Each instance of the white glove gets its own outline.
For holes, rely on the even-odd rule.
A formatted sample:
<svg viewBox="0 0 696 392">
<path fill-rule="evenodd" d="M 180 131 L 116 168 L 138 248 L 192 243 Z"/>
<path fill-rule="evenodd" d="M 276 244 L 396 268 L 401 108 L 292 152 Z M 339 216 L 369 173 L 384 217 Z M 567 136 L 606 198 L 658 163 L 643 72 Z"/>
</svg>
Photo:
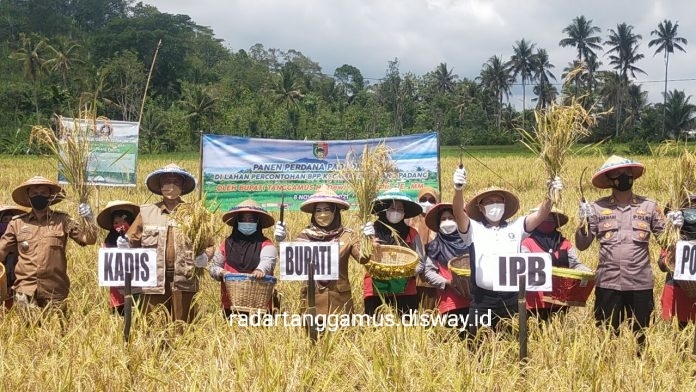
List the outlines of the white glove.
<svg viewBox="0 0 696 392">
<path fill-rule="evenodd" d="M 559 194 L 561 190 L 562 191 L 564 187 L 561 179 L 558 175 L 552 180 L 548 180 L 547 184 L 548 192 L 549 197 L 553 200 L 555 200 L 554 194 Z"/>
<path fill-rule="evenodd" d="M 205 268 L 209 260 L 208 256 L 204 253 L 199 254 L 194 260 L 194 266 L 198 268 Z"/>
<path fill-rule="evenodd" d="M 679 228 L 683 226 L 684 224 L 684 219 L 682 211 L 671 211 L 666 214 L 666 218 L 671 222 L 673 226 Z"/>
<path fill-rule="evenodd" d="M 453 182 L 455 191 L 456 190 L 461 190 L 467 183 L 467 175 L 466 171 L 463 167 L 455 170 L 453 177 Z"/>
<path fill-rule="evenodd" d="M 587 202 L 580 202 L 578 210 L 578 216 L 579 220 L 588 219 L 594 214 L 593 211 L 591 204 Z"/>
<path fill-rule="evenodd" d="M 84 203 L 80 203 L 78 207 L 78 213 L 81 217 L 87 219 L 87 220 L 91 220 L 93 219 L 93 215 L 92 210 L 89 204 Z"/>
<path fill-rule="evenodd" d="M 276 240 L 276 241 L 281 242 L 279 241 L 284 241 L 286 237 L 286 231 L 283 222 L 277 222 L 275 226 L 274 232 L 274 236 Z"/>
<path fill-rule="evenodd" d="M 116 241 L 117 248 L 120 248 L 125 249 L 130 248 L 129 240 L 128 240 L 127 236 L 123 235 L 125 236 L 119 236 Z"/>
<path fill-rule="evenodd" d="M 361 228 L 363 234 L 367 236 L 374 236 L 375 234 L 374 222 L 370 222 L 372 221 L 365 223 Z"/>
</svg>

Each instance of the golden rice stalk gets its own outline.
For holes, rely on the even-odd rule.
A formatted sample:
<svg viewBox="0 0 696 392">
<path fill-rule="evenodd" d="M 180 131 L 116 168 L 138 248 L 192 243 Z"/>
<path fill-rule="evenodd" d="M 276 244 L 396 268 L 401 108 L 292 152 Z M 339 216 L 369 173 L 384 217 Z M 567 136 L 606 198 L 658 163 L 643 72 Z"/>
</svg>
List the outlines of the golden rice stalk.
<svg viewBox="0 0 696 392">
<path fill-rule="evenodd" d="M 60 126 L 59 135 L 50 128 L 38 125 L 33 126 L 30 135 L 30 144 L 36 144 L 48 150 L 51 158 L 56 161 L 58 169 L 69 184 L 79 203 L 88 203 L 93 189 L 88 180 L 88 167 L 91 157 L 91 153 L 87 127 L 80 127 L 77 119 L 72 127 L 63 127 L 59 117 L 58 122 Z M 93 221 L 82 219 L 82 226 L 90 230 L 98 230 Z M 99 118 L 98 121 L 104 121 L 104 118 Z"/>
<path fill-rule="evenodd" d="M 666 205 L 668 209 L 679 209 L 683 206 L 689 204 L 691 195 L 696 193 L 696 156 L 685 145 L 683 148 L 679 147 L 678 143 L 670 142 L 662 145 L 655 149 L 654 153 L 665 155 L 669 155 L 676 150 L 680 153 L 679 157 L 673 161 L 673 169 L 669 171 L 670 175 L 662 178 L 664 187 L 667 191 L 668 198 Z M 676 244 L 681 238 L 680 233 L 680 229 L 674 226 L 670 220 L 666 220 L 664 230 L 655 238 L 663 249 L 673 249 Z"/>
<path fill-rule="evenodd" d="M 224 227 L 220 220 L 215 214 L 217 208 L 212 213 L 206 206 L 204 196 L 199 200 L 188 203 L 182 203 L 177 206 L 172 215 L 172 219 L 177 223 L 183 235 L 187 237 L 191 242 L 195 257 L 205 251 L 205 249 L 216 244 L 219 240 Z"/>
<path fill-rule="evenodd" d="M 391 150 L 385 143 L 380 143 L 373 148 L 369 148 L 367 144 L 359 156 L 352 150 L 347 153 L 345 160 L 339 166 L 338 175 L 345 181 L 356 197 L 360 222 L 364 223 L 370 220 L 375 198 L 378 196 L 382 184 L 397 174 L 397 168 L 391 158 Z M 372 239 L 362 234 L 361 239 L 361 257 L 368 258 L 372 255 Z"/>
<path fill-rule="evenodd" d="M 598 117 L 604 113 L 594 115 L 583 107 L 580 99 L 573 98 L 569 105 L 560 105 L 552 104 L 550 108 L 546 109 L 535 110 L 536 125 L 531 132 L 521 128 L 516 129 L 521 137 L 521 143 L 541 159 L 549 179 L 561 176 L 566 158 L 574 144 L 584 137 L 590 134 L 589 129 L 595 125 Z M 560 200 L 560 194 L 553 194 L 551 199 L 557 204 Z"/>
</svg>

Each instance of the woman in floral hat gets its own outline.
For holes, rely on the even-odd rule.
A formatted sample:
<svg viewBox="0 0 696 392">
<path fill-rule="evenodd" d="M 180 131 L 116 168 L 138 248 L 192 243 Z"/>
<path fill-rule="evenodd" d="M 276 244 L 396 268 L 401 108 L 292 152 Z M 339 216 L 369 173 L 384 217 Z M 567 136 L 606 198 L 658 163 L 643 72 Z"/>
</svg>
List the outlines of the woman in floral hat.
<svg viewBox="0 0 696 392">
<path fill-rule="evenodd" d="M 406 224 L 405 219 L 414 217 L 422 213 L 422 207 L 397 188 L 393 188 L 382 193 L 376 198 L 372 212 L 378 219 L 374 222 L 368 222 L 363 227 L 363 233 L 372 236 L 376 246 L 385 245 L 406 246 L 417 252 L 421 258 L 424 254 L 423 248 L 418 231 Z M 378 307 L 385 303 L 395 307 L 400 314 L 407 314 L 412 310 L 418 309 L 418 300 L 415 277 L 383 280 L 374 278 L 366 272 L 363 289 L 365 314 L 373 315 Z M 422 260 L 416 272 L 420 272 L 422 265 Z"/>
</svg>

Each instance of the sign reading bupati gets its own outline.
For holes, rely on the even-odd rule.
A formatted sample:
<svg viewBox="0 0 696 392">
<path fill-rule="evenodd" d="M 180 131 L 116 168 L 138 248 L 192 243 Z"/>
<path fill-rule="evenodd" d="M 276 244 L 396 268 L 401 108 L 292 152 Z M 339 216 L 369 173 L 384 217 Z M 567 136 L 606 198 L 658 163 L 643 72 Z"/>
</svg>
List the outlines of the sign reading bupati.
<svg viewBox="0 0 696 392">
<path fill-rule="evenodd" d="M 677 241 L 675 249 L 675 264 L 673 276 L 675 280 L 696 281 L 696 241 Z"/>
<path fill-rule="evenodd" d="M 299 210 L 299 206 L 322 184 L 327 184 L 341 197 L 356 206 L 356 201 L 346 183 L 337 174 L 349 151 L 359 155 L 367 144 L 371 149 L 383 142 L 392 150 L 391 157 L 398 170 L 398 175 L 381 186 L 384 190 L 396 187 L 415 199 L 420 189 L 426 186 L 439 189 L 438 136 L 436 132 L 380 139 L 321 141 L 303 141 L 249 138 L 221 135 L 203 135 L 203 186 L 207 202 L 217 202 L 224 211 L 251 197 L 267 210 L 278 210 L 283 192 L 285 196 L 285 205 L 288 210 Z"/>
<path fill-rule="evenodd" d="M 552 291 L 552 260 L 550 254 L 546 253 L 521 253 L 519 254 L 512 254 L 496 255 L 497 263 L 491 263 L 490 266 L 498 270 L 494 272 L 497 278 L 493 280 L 493 291 L 519 291 L 518 282 L 518 276 L 522 275 L 526 275 L 526 291 Z"/>
<path fill-rule="evenodd" d="M 80 136 L 86 133 L 89 145 L 89 158 L 87 164 L 87 180 L 93 185 L 118 186 L 136 186 L 136 175 L 139 131 L 139 123 L 132 122 L 104 120 L 90 121 L 79 119 L 60 117 L 61 132 L 69 132 L 77 127 L 87 132 L 79 132 Z M 67 183 L 59 168 L 58 182 Z"/>
<path fill-rule="evenodd" d="M 328 281 L 338 279 L 339 265 L 339 244 L 335 242 L 280 242 L 280 276 L 281 280 L 308 280 L 309 272 L 312 265 L 314 265 L 314 279 Z"/>
<path fill-rule="evenodd" d="M 99 286 L 105 286 L 109 287 L 114 286 L 120 287 L 125 285 L 125 275 L 128 271 L 132 273 L 132 278 L 131 285 L 134 287 L 153 287 L 157 286 L 156 260 L 156 249 L 148 248 L 130 248 L 126 249 L 116 248 L 100 248 L 98 258 L 98 272 Z"/>
</svg>

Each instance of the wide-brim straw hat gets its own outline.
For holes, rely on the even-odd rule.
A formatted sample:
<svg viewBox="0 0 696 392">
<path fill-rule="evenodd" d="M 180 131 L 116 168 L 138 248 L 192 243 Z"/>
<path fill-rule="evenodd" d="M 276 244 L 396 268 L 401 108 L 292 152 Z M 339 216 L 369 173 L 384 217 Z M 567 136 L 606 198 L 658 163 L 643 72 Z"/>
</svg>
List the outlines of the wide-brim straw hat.
<svg viewBox="0 0 696 392">
<path fill-rule="evenodd" d="M 223 214 L 222 219 L 228 226 L 234 226 L 235 223 L 239 214 L 247 212 L 255 213 L 259 218 L 259 224 L 261 228 L 265 228 L 273 226 L 275 222 L 275 220 L 272 215 L 258 205 L 258 203 L 251 199 L 246 199 Z"/>
<path fill-rule="evenodd" d="M 341 210 L 345 210 L 349 209 L 350 205 L 347 201 L 344 200 L 332 190 L 329 186 L 324 184 L 319 187 L 316 192 L 312 195 L 300 205 L 300 210 L 306 213 L 313 213 L 315 204 L 320 203 L 331 203 L 337 205 Z"/>
<path fill-rule="evenodd" d="M 376 214 L 387 209 L 391 201 L 399 200 L 403 202 L 404 206 L 404 219 L 412 218 L 422 213 L 422 207 L 417 203 L 412 200 L 409 196 L 402 192 L 397 188 L 393 188 L 383 192 L 377 196 L 371 213 Z"/>
<path fill-rule="evenodd" d="M 569 219 L 569 218 L 562 210 L 555 208 L 557 207 L 552 207 L 552 211 L 551 209 L 549 216 L 550 215 L 554 217 L 554 221 L 556 222 L 558 227 L 561 227 L 568 223 Z M 539 208 L 532 208 L 529 212 L 529 214 L 533 213 L 539 210 L 537 209 Z"/>
<path fill-rule="evenodd" d="M 504 212 L 501 218 L 501 222 L 515 215 L 519 209 L 519 199 L 511 192 L 499 187 L 491 187 L 480 191 L 475 195 L 471 199 L 465 206 L 465 211 L 470 218 L 478 222 L 484 222 L 485 220 L 484 214 L 479 210 L 479 204 L 481 200 L 491 195 L 496 194 L 501 195 L 504 199 Z"/>
<path fill-rule="evenodd" d="M 26 210 L 22 208 L 17 206 L 11 205 L 0 204 L 0 214 L 4 215 L 7 214 L 11 214 L 11 216 L 13 216 L 23 214 L 27 212 Z"/>
<path fill-rule="evenodd" d="M 130 202 L 126 201 L 119 200 L 115 200 L 107 203 L 106 207 L 97 215 L 96 220 L 99 227 L 106 230 L 111 230 L 112 226 L 112 214 L 114 211 L 123 210 L 130 212 L 134 218 L 139 214 L 140 210 L 140 206 Z"/>
<path fill-rule="evenodd" d="M 595 173 L 592 178 L 592 184 L 596 187 L 602 189 L 612 188 L 611 180 L 608 178 L 607 173 L 619 169 L 626 168 L 630 168 L 633 176 L 634 180 L 638 178 L 644 174 L 645 169 L 644 165 L 633 160 L 622 157 L 613 154 Z"/>
<path fill-rule="evenodd" d="M 453 211 L 453 207 L 452 203 L 439 203 L 432 207 L 425 216 L 425 224 L 430 230 L 434 232 L 438 232 L 440 228 L 440 216 L 443 210 L 447 210 L 448 209 Z"/>
<path fill-rule="evenodd" d="M 422 187 L 417 196 L 417 200 L 415 201 L 420 201 L 420 198 L 427 194 L 433 195 L 436 200 L 436 203 L 439 203 L 441 199 L 440 198 L 440 192 L 433 188 L 428 186 L 424 186 L 426 187 Z"/>
<path fill-rule="evenodd" d="M 35 176 L 24 182 L 15 188 L 12 192 L 12 199 L 17 204 L 24 207 L 32 208 L 28 194 L 28 188 L 35 186 L 44 185 L 49 187 L 51 195 L 52 195 L 49 201 L 49 205 L 53 205 L 61 201 L 65 198 L 65 194 L 62 188 L 58 183 L 41 176 Z"/>
<path fill-rule="evenodd" d="M 149 190 L 154 194 L 161 195 L 160 177 L 164 175 L 171 174 L 181 175 L 183 182 L 181 195 L 185 195 L 192 192 L 196 186 L 196 180 L 190 173 L 175 164 L 172 163 L 162 168 L 156 170 L 149 174 L 146 179 L 146 184 Z"/>
</svg>

